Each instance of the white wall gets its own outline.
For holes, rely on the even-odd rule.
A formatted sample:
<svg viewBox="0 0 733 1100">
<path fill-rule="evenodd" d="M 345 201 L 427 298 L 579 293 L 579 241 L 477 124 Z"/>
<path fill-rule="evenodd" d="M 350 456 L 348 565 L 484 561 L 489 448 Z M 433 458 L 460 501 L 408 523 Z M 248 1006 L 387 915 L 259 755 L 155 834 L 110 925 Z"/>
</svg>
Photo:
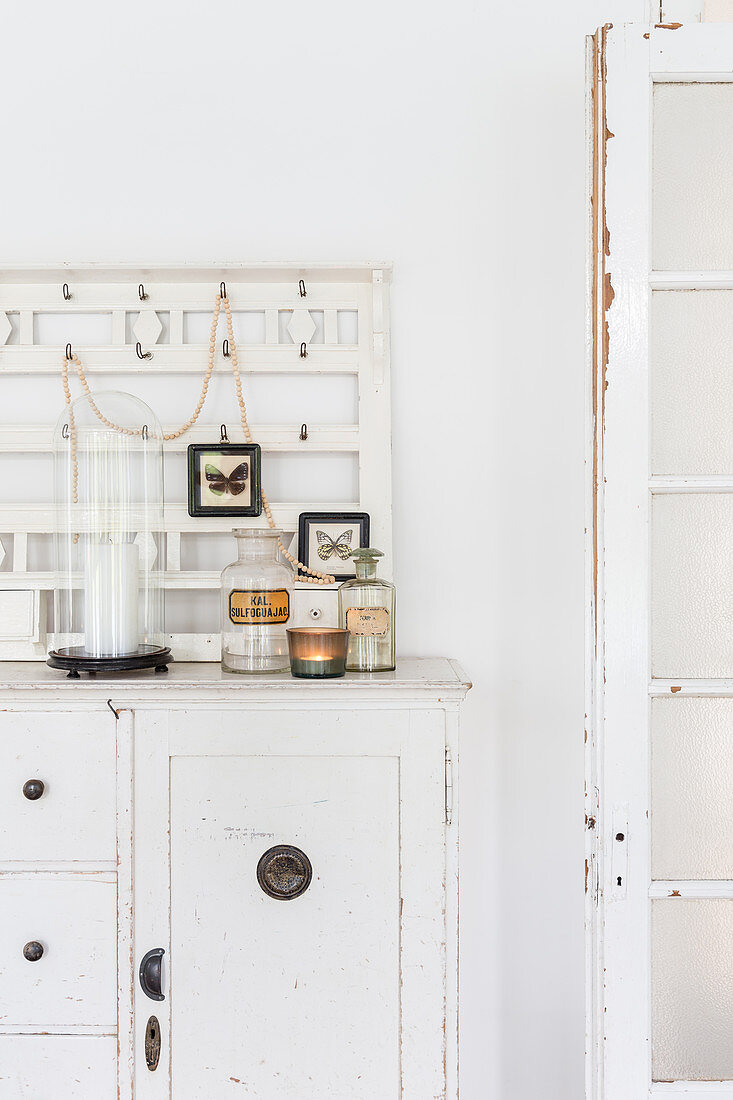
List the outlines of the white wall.
<svg viewBox="0 0 733 1100">
<path fill-rule="evenodd" d="M 583 764 L 583 353 L 584 233 L 583 36 L 602 21 L 643 20 L 645 0 L 565 0 L 558 4 L 373 0 L 369 3 L 155 0 L 108 3 L 38 1 L 6 5 L 3 14 L 3 161 L 0 180 L 1 260 L 392 259 L 395 263 L 393 306 L 395 538 L 402 652 L 455 655 L 476 682 L 466 713 L 463 761 L 463 1095 L 466 1100 L 580 1100 L 583 1080 L 582 816 Z"/>
</svg>

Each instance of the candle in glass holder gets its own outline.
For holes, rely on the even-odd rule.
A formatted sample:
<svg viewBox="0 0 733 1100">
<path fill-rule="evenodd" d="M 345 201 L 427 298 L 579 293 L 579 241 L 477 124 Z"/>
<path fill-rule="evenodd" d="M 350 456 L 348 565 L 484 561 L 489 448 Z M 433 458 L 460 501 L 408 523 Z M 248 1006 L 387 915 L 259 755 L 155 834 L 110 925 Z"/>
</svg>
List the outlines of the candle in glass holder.
<svg viewBox="0 0 733 1100">
<path fill-rule="evenodd" d="M 128 540 L 114 542 L 108 539 L 90 539 L 85 547 L 84 606 L 85 623 L 84 652 L 93 657 L 137 655 L 139 643 L 138 614 L 139 592 L 139 549 L 130 536 Z"/>
<path fill-rule="evenodd" d="M 331 678 L 344 676 L 349 636 L 348 630 L 336 628 L 306 628 L 287 629 L 292 676 L 299 678 Z"/>
</svg>

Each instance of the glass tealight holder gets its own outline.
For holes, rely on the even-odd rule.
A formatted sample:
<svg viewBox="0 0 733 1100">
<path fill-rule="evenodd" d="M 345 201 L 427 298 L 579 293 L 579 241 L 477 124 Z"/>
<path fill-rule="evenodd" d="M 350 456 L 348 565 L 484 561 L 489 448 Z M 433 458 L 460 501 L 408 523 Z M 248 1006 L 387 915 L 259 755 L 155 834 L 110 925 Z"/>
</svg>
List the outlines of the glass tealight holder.
<svg viewBox="0 0 733 1100">
<path fill-rule="evenodd" d="M 287 629 L 292 677 L 300 678 L 330 678 L 341 677 L 345 675 L 349 635 L 348 630 L 336 628 L 312 628 L 307 627 Z"/>
</svg>

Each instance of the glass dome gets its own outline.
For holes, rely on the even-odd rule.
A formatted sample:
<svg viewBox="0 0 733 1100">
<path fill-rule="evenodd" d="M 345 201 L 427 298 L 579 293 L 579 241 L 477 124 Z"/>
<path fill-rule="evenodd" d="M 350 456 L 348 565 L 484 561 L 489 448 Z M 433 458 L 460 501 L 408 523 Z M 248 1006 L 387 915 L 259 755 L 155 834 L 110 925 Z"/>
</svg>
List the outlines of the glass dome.
<svg viewBox="0 0 733 1100">
<path fill-rule="evenodd" d="M 165 646 L 163 568 L 163 432 L 155 415 L 145 403 L 127 393 L 108 391 L 81 396 L 63 411 L 54 434 L 56 521 L 55 536 L 56 576 L 54 607 L 54 648 L 49 654 L 48 663 L 77 677 L 80 671 L 102 672 L 151 667 L 164 670 L 171 653 Z"/>
</svg>

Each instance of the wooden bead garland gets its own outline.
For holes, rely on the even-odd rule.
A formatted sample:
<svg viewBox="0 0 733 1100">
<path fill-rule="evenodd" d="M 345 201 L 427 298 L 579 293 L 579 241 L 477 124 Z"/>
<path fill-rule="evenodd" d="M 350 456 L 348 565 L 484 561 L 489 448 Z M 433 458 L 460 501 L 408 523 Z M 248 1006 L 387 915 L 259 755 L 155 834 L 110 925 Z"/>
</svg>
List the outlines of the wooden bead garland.
<svg viewBox="0 0 733 1100">
<path fill-rule="evenodd" d="M 163 435 L 163 440 L 173 440 L 185 434 L 197 421 L 205 403 L 215 360 L 217 330 L 222 304 L 224 305 L 230 349 L 230 358 L 243 432 L 246 443 L 253 443 L 243 394 L 230 304 L 227 296 L 218 293 L 216 297 L 210 336 L 208 362 L 199 399 L 192 416 L 177 430 Z M 74 503 L 78 503 L 78 465 L 76 455 L 76 443 L 68 373 L 69 362 L 73 362 L 80 382 L 93 411 L 100 421 L 110 428 L 127 435 L 141 435 L 143 430 L 125 428 L 113 423 L 104 416 L 95 403 L 80 360 L 76 354 L 67 352 L 62 362 L 62 381 L 69 417 Z M 320 585 L 334 584 L 336 579 L 333 575 L 325 574 L 304 565 L 286 548 L 281 538 L 278 538 L 278 548 L 291 565 L 298 578 L 305 583 Z M 270 529 L 276 529 L 268 499 L 263 489 L 261 494 L 263 507 Z M 78 542 L 78 533 L 73 540 Z"/>
</svg>

